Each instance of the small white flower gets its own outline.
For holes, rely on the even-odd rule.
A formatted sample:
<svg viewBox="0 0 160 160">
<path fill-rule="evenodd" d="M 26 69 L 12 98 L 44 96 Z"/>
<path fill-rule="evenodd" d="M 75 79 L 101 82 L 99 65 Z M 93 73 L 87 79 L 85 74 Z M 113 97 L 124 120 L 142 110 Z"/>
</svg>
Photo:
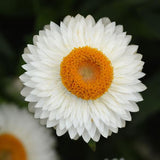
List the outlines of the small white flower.
<svg viewBox="0 0 160 160">
<path fill-rule="evenodd" d="M 59 159 L 54 149 L 55 145 L 55 140 L 50 131 L 40 125 L 27 111 L 27 110 L 18 109 L 16 106 L 12 105 L 8 105 L 4 104 L 5 105 L 0 105 L 0 159 L 4 159 L 6 160 L 10 159 L 15 160 L 55 160 Z"/>
<path fill-rule="evenodd" d="M 22 56 L 26 64 L 22 66 L 26 71 L 20 78 L 25 86 L 21 93 L 29 103 L 29 110 L 35 113 L 35 118 L 40 118 L 47 127 L 54 127 L 59 137 L 68 131 L 71 139 L 76 139 L 81 136 L 87 143 L 91 138 L 95 141 L 98 141 L 101 135 L 107 138 L 112 132 L 117 133 L 119 128 L 125 127 L 125 121 L 130 121 L 131 117 L 130 112 L 135 112 L 139 110 L 136 102 L 142 101 L 142 96 L 138 93 L 146 89 L 139 79 L 143 77 L 142 69 L 144 64 L 141 60 L 143 55 L 137 53 L 138 46 L 134 45 L 128 45 L 132 37 L 123 32 L 123 27 L 112 22 L 107 18 L 102 18 L 96 23 L 93 17 L 89 15 L 85 18 L 79 14 L 76 17 L 67 16 L 59 26 L 52 22 L 48 25 L 33 38 L 33 45 L 28 45 Z"/>
</svg>

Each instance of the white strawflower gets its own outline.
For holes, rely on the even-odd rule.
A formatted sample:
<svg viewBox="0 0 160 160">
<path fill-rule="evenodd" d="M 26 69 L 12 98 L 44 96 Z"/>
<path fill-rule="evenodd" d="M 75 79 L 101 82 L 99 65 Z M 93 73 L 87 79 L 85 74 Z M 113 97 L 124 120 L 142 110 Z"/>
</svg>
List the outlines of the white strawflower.
<svg viewBox="0 0 160 160">
<path fill-rule="evenodd" d="M 107 138 L 112 132 L 117 133 L 118 129 L 125 126 L 125 120 L 130 121 L 131 117 L 130 112 L 134 112 L 138 111 L 137 101 L 142 101 L 142 96 L 138 93 L 146 89 L 139 79 L 144 76 L 142 69 L 144 64 L 141 60 L 143 55 L 137 53 L 138 46 L 134 45 L 128 45 L 132 37 L 125 34 L 121 25 L 116 26 L 115 22 L 111 22 L 107 17 L 101 19 L 96 23 L 93 17 L 89 15 L 85 18 L 78 14 L 76 17 L 67 16 L 59 26 L 52 22 L 49 25 L 45 26 L 43 31 L 39 31 L 39 35 L 33 37 L 33 45 L 28 45 L 22 56 L 26 64 L 22 66 L 26 71 L 20 78 L 25 86 L 21 93 L 29 103 L 29 110 L 35 113 L 35 118 L 40 118 L 47 127 L 54 127 L 59 137 L 68 131 L 71 139 L 76 139 L 81 136 L 87 143 L 91 138 L 95 141 L 98 141 L 101 135 Z"/>
<path fill-rule="evenodd" d="M 29 114 L 27 110 L 18 109 L 16 106 L 12 105 L 2 104 L 4 105 L 0 105 L 0 160 L 57 160 L 58 158 L 54 148 L 55 146 L 55 140 L 53 136 L 51 134 L 50 130 L 48 130 L 39 124 L 39 122 L 34 120 L 34 118 Z"/>
</svg>

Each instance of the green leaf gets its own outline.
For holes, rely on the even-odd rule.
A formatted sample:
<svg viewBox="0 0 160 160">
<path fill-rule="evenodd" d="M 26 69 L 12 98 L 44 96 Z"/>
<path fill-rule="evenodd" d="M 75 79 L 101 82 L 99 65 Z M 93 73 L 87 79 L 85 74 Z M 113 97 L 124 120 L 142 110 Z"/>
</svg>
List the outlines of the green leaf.
<svg viewBox="0 0 160 160">
<path fill-rule="evenodd" d="M 54 16 L 56 15 L 55 11 L 51 8 L 44 8 L 40 11 L 42 12 L 39 12 L 36 19 L 35 26 L 36 32 L 37 32 L 42 29 L 43 29 L 44 26 L 50 23 L 50 21 L 55 21 L 56 17 Z"/>
<path fill-rule="evenodd" d="M 4 55 L 8 57 L 13 57 L 14 54 L 12 49 L 6 38 L 0 33 L 0 43 L 1 45 L 0 49 L 0 53 L 6 54 Z"/>
<path fill-rule="evenodd" d="M 91 139 L 88 143 L 88 144 L 91 149 L 91 150 L 95 152 L 96 150 L 96 142 L 95 142 L 92 140 Z"/>
<path fill-rule="evenodd" d="M 32 3 L 31 2 L 33 1 L 29 0 L 26 1 L 22 0 L 4 0 L 0 1 L 0 13 L 1 15 L 10 16 L 15 16 L 20 15 L 18 16 L 28 15 L 29 13 L 29 16 L 32 12 L 32 5 L 31 5 Z"/>
<path fill-rule="evenodd" d="M 150 13 L 144 13 L 143 15 L 143 19 L 144 21 L 153 33 L 154 35 L 152 36 L 160 39 L 160 23 L 159 18 L 160 20 L 160 14 Z"/>
<path fill-rule="evenodd" d="M 5 36 L 4 35 L 0 33 L 0 56 L 1 54 L 0 63 L 0 75 L 2 79 L 2 75 L 5 75 L 6 73 L 10 73 L 11 69 L 12 71 L 13 66 L 12 66 L 15 53 L 14 52 L 10 44 L 7 40 Z"/>
</svg>

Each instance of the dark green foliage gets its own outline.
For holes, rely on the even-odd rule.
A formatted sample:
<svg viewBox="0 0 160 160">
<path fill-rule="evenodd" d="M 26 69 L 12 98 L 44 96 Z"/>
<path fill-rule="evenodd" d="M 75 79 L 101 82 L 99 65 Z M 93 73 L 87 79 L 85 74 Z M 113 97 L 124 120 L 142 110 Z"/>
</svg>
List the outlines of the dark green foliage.
<svg viewBox="0 0 160 160">
<path fill-rule="evenodd" d="M 85 16 L 89 14 L 93 15 L 97 20 L 102 17 L 108 16 L 112 21 L 116 21 L 117 24 L 123 24 L 125 30 L 128 34 L 133 35 L 132 43 L 140 45 L 139 52 L 143 54 L 143 60 L 145 61 L 144 72 L 146 73 L 146 77 L 142 81 L 147 85 L 148 89 L 143 93 L 144 101 L 139 104 L 140 108 L 140 112 L 132 114 L 133 120 L 127 123 L 127 127 L 123 129 L 120 129 L 118 134 L 114 134 L 107 139 L 102 138 L 97 144 L 90 142 L 89 146 L 82 141 L 82 139 L 75 141 L 70 140 L 67 135 L 58 138 L 58 151 L 62 160 L 102 160 L 105 158 L 123 157 L 127 160 L 160 160 L 160 137 L 159 139 L 160 131 L 159 127 L 160 121 L 160 42 L 160 0 L 25 0 L 1 0 L 0 3 L 0 81 L 0 102 L 6 102 L 15 103 L 21 106 L 27 106 L 20 94 L 21 85 L 17 81 L 18 77 L 23 73 L 21 66 L 23 62 L 21 55 L 25 46 L 29 43 L 32 43 L 32 36 L 39 33 L 37 32 L 42 29 L 44 25 L 48 24 L 51 20 L 59 24 L 62 19 L 68 14 L 73 15 L 79 13 Z M 96 151 L 94 152 L 88 147 L 90 146 L 94 150 L 96 146 Z"/>
</svg>

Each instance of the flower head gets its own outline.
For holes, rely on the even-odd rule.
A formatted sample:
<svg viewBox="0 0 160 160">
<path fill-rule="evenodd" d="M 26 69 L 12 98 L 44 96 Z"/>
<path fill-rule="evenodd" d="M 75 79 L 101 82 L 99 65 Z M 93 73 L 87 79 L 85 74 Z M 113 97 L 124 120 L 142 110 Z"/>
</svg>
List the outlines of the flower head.
<svg viewBox="0 0 160 160">
<path fill-rule="evenodd" d="M 10 160 L 8 159 L 17 160 L 56 160 L 58 159 L 57 155 L 55 151 L 52 147 L 56 146 L 55 145 L 55 141 L 49 130 L 47 130 L 38 123 L 40 122 L 35 121 L 33 117 L 25 110 L 21 110 L 16 107 L 17 106 L 9 105 L 5 105 L 5 104 L 0 106 L 0 159 L 3 160 Z"/>
<path fill-rule="evenodd" d="M 134 45 L 128 45 L 132 37 L 125 34 L 121 25 L 116 26 L 115 22 L 110 22 L 109 18 L 101 18 L 97 23 L 91 15 L 84 17 L 78 14 L 76 17 L 66 16 L 59 26 L 52 22 L 49 25 L 45 26 L 43 31 L 39 31 L 39 35 L 33 37 L 33 45 L 28 45 L 24 51 L 23 58 L 26 63 L 23 67 L 26 71 L 20 78 L 25 86 L 21 93 L 29 103 L 29 110 L 35 113 L 35 118 L 40 118 L 49 127 L 54 127 L 59 136 L 68 131 L 71 139 L 76 139 L 81 136 L 87 143 L 91 138 L 95 141 L 98 141 L 101 135 L 107 138 L 112 132 L 117 133 L 118 129 L 125 126 L 125 121 L 131 120 L 130 112 L 134 112 L 138 111 L 137 101 L 142 101 L 142 96 L 138 93 L 146 89 L 139 79 L 144 76 L 142 69 L 144 64 L 141 60 L 143 55 L 137 53 L 138 46 Z"/>
</svg>

